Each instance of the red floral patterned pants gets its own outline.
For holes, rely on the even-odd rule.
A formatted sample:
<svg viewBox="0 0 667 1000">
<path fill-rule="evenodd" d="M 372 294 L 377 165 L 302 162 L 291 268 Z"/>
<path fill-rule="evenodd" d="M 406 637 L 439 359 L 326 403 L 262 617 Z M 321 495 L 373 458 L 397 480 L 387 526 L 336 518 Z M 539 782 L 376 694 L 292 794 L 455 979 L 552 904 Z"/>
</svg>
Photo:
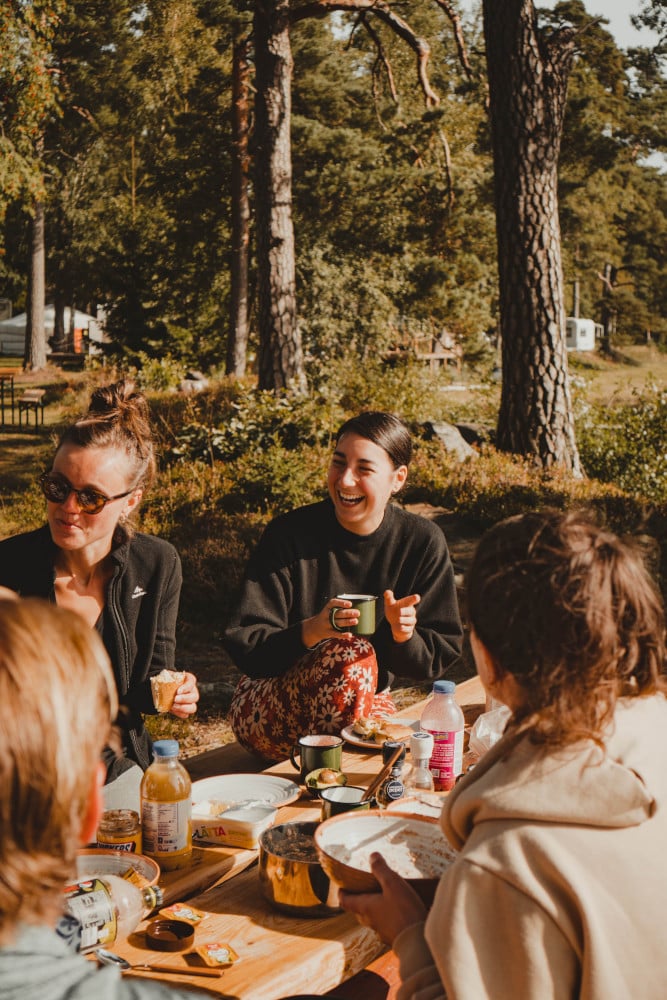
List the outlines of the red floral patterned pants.
<svg viewBox="0 0 667 1000">
<path fill-rule="evenodd" d="M 361 715 L 395 714 L 396 708 L 388 691 L 376 693 L 377 677 L 377 663 L 373 646 L 364 638 L 354 637 L 350 639 L 334 638 L 323 641 L 279 677 L 256 679 L 242 676 L 235 691 L 230 709 L 230 721 L 237 740 L 248 750 L 271 762 L 286 758 L 300 736 L 309 733 L 338 733 Z"/>
</svg>

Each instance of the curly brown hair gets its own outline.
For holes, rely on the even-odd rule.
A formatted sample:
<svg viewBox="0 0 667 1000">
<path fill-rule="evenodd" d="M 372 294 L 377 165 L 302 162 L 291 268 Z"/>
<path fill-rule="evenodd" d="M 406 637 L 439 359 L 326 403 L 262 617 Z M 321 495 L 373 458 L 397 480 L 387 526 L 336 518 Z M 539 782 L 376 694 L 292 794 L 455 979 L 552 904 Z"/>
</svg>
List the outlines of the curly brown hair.
<svg viewBox="0 0 667 1000">
<path fill-rule="evenodd" d="M 480 542 L 467 577 L 467 601 L 471 626 L 503 672 L 510 672 L 520 684 L 525 703 L 514 714 L 513 725 L 531 733 L 531 739 L 553 745 L 565 745 L 586 737 L 600 743 L 620 695 L 648 695 L 667 688 L 664 676 L 666 658 L 664 613 L 661 598 L 636 545 L 597 525 L 590 513 L 548 510 L 511 517 L 490 529 Z"/>
</svg>

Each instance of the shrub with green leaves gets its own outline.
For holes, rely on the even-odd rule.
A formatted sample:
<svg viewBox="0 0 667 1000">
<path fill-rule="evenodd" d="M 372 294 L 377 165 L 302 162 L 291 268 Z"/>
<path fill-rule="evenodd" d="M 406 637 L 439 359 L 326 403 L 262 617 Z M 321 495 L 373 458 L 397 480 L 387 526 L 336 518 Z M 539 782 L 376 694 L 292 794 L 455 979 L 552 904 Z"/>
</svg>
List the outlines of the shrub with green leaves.
<svg viewBox="0 0 667 1000">
<path fill-rule="evenodd" d="M 141 388 L 145 390 L 162 391 L 176 388 L 184 376 L 184 366 L 182 361 L 174 358 L 168 354 L 157 357 L 151 357 L 144 352 L 138 352 L 136 377 Z"/>
<path fill-rule="evenodd" d="M 304 445 L 296 449 L 288 449 L 276 440 L 246 453 L 229 463 L 226 471 L 233 485 L 225 497 L 220 499 L 220 506 L 227 512 L 254 511 L 267 512 L 272 516 L 320 499 L 326 495 L 326 474 L 330 453 L 329 449 L 318 445 Z"/>
<path fill-rule="evenodd" d="M 582 461 L 588 475 L 605 482 L 613 483 L 627 492 L 657 503 L 667 503 L 667 391 L 649 384 L 644 390 L 635 392 L 631 403 L 612 408 L 600 406 L 587 409 L 579 418 L 577 425 L 578 440 Z"/>
<path fill-rule="evenodd" d="M 172 461 L 193 460 L 228 461 L 247 454 L 254 455 L 276 446 L 288 451 L 303 447 L 328 443 L 338 424 L 338 411 L 332 414 L 332 408 L 324 406 L 318 396 L 302 396 L 289 391 L 273 392 L 239 387 L 238 393 L 217 412 L 208 414 L 208 421 L 193 420 L 185 424 L 175 436 L 175 441 L 167 456 Z"/>
</svg>

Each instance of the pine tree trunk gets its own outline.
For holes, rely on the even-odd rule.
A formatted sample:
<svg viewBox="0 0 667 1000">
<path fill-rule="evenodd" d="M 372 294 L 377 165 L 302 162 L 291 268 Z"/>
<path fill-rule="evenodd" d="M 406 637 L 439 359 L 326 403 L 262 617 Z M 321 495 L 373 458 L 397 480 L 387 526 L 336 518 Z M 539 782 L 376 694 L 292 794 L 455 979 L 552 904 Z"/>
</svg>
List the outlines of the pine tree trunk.
<svg viewBox="0 0 667 1000">
<path fill-rule="evenodd" d="M 31 249 L 29 283 L 30 287 L 29 308 L 27 315 L 24 357 L 24 369 L 29 370 L 40 370 L 46 366 L 45 301 L 45 258 L 44 207 L 42 201 L 37 201 L 34 207 L 34 213 L 31 223 Z"/>
<path fill-rule="evenodd" d="M 67 349 L 67 344 L 65 326 L 65 319 L 66 297 L 61 289 L 54 291 L 54 329 L 51 344 L 53 352 L 65 352 Z"/>
<path fill-rule="evenodd" d="M 306 386 L 300 334 L 297 322 L 295 286 L 295 255 L 292 216 L 292 186 L 290 137 L 292 60 L 289 35 L 289 0 L 256 0 L 254 19 L 254 34 L 256 67 L 255 182 L 257 244 L 259 347 L 259 388 L 276 389 L 291 386 L 303 392 Z"/>
<path fill-rule="evenodd" d="M 573 52 L 572 32 L 564 31 L 547 41 L 538 37 L 533 0 L 483 0 L 484 24 L 489 82 L 498 251 L 503 383 L 496 441 L 501 449 L 534 458 L 543 468 L 559 465 L 582 474 L 575 438 L 569 382 L 565 332 L 565 306 L 557 193 L 557 171 L 568 78 Z"/>
<path fill-rule="evenodd" d="M 232 119 L 233 145 L 231 179 L 231 240 L 232 246 L 231 265 L 230 328 L 227 347 L 226 373 L 242 377 L 246 371 L 248 327 L 249 220 L 250 214 L 248 191 L 249 159 L 248 143 L 249 125 L 249 71 L 248 60 L 249 40 L 245 39 L 234 45 L 232 81 Z"/>
</svg>

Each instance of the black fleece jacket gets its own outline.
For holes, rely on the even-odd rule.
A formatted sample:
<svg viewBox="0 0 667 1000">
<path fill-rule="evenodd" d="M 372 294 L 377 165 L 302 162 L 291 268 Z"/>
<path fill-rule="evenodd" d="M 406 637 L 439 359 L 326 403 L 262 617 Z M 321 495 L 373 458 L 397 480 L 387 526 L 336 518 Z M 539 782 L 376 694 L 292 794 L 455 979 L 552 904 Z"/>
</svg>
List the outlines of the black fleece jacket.
<svg viewBox="0 0 667 1000">
<path fill-rule="evenodd" d="M 340 593 L 365 593 L 378 595 L 375 634 L 369 638 L 376 650 L 379 672 L 378 689 L 383 690 L 395 675 L 423 680 L 442 676 L 461 656 L 462 632 L 452 564 L 443 531 L 426 518 L 407 512 L 395 504 L 388 504 L 382 523 L 371 535 L 362 536 L 349 532 L 339 524 L 331 501 L 327 499 L 277 517 L 268 525 L 248 565 L 238 610 L 225 634 L 225 646 L 240 670 L 253 678 L 280 676 L 306 652 L 301 636 L 301 623 L 321 610 L 329 599 Z M 417 628 L 407 643 L 395 643 L 384 615 L 381 594 L 390 588 L 398 599 L 417 592 L 422 597 L 417 607 Z"/>
<path fill-rule="evenodd" d="M 120 529 L 118 542 L 112 550 L 113 572 L 107 588 L 105 606 L 96 624 L 112 663 L 122 709 L 118 721 L 123 739 L 124 759 L 115 759 L 111 751 L 105 751 L 108 781 L 112 780 L 133 761 L 144 769 L 151 763 L 151 744 L 142 719 L 142 713 L 155 714 L 149 678 L 164 668 L 174 669 L 176 620 L 182 580 L 180 559 L 174 547 L 162 539 L 141 533 L 129 535 Z M 0 583 L 23 596 L 41 597 L 55 602 L 54 580 L 56 548 L 46 525 L 36 530 L 14 536 L 0 542 Z"/>
</svg>

